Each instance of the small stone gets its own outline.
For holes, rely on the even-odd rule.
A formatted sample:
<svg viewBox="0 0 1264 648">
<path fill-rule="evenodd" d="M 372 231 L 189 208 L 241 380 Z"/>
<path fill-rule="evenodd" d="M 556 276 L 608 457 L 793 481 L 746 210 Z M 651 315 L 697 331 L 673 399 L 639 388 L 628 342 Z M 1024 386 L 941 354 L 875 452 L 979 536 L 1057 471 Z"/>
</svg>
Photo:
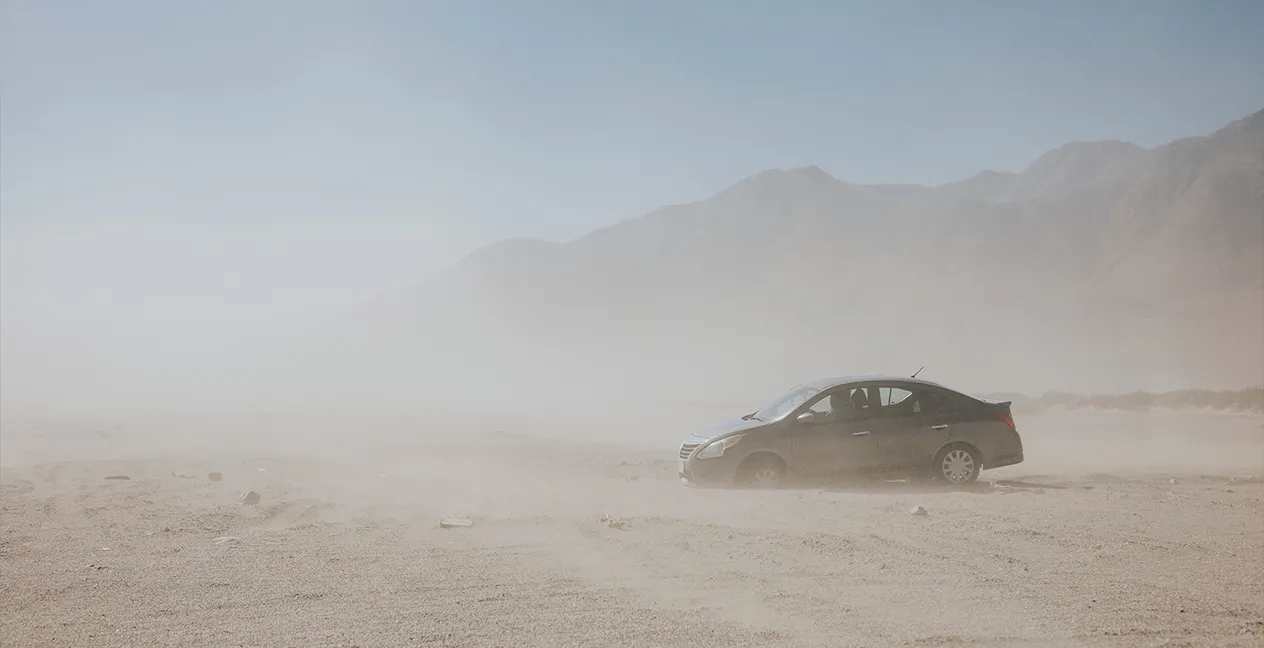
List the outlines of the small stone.
<svg viewBox="0 0 1264 648">
<path fill-rule="evenodd" d="M 627 523 L 614 516 L 606 514 L 599 520 L 611 528 L 621 530 L 626 530 L 628 527 Z"/>
<path fill-rule="evenodd" d="M 213 540 L 213 544 L 220 546 L 236 545 L 240 543 L 240 538 L 235 536 L 221 536 L 223 537 L 218 537 Z"/>
<path fill-rule="evenodd" d="M 1236 492 L 1234 489 L 1230 488 L 1225 488 L 1224 491 L 1226 493 L 1232 493 Z"/>
<path fill-rule="evenodd" d="M 909 514 L 916 516 L 928 516 L 928 510 L 921 506 L 915 506 L 909 510 Z"/>
<path fill-rule="evenodd" d="M 1175 478 L 1173 478 L 1169 480 L 1169 484 L 1170 484 L 1174 485 L 1178 483 L 1178 480 Z"/>
<path fill-rule="evenodd" d="M 260 503 L 262 495 L 252 490 L 244 493 L 240 499 L 240 503 L 247 505 L 256 505 Z"/>
<path fill-rule="evenodd" d="M 218 482 L 222 481 L 223 477 L 222 473 L 218 472 L 210 472 L 207 477 L 209 481 L 214 482 Z"/>
</svg>

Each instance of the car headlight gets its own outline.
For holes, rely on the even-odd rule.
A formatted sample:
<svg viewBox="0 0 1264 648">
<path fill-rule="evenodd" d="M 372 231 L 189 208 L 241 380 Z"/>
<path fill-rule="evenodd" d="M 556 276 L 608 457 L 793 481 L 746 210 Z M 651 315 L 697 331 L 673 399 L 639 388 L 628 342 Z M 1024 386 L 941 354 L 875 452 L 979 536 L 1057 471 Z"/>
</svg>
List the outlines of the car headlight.
<svg viewBox="0 0 1264 648">
<path fill-rule="evenodd" d="M 719 440 L 712 443 L 703 448 L 695 457 L 699 459 L 714 458 L 721 457 L 726 450 L 739 442 L 743 437 L 743 435 L 737 435 Z"/>
</svg>

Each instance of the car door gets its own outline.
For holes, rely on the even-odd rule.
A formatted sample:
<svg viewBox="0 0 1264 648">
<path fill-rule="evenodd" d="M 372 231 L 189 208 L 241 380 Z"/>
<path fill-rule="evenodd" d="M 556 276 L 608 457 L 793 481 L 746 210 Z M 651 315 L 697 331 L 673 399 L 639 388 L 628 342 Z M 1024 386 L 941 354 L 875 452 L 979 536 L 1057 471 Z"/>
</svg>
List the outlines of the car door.
<svg viewBox="0 0 1264 648">
<path fill-rule="evenodd" d="M 851 401 L 855 388 L 845 387 L 828 391 L 806 404 L 791 417 L 792 469 L 804 476 L 826 478 L 870 469 L 878 462 L 878 442 L 870 429 L 872 407 L 849 408 L 837 406 Z M 867 399 L 871 390 L 861 387 L 861 398 Z"/>
<path fill-rule="evenodd" d="M 873 431 L 877 438 L 880 464 L 883 468 L 892 469 L 915 467 L 929 465 L 935 454 L 948 438 L 953 421 L 951 410 L 944 405 L 945 397 L 931 387 L 912 384 L 888 383 L 879 386 L 880 407 Z"/>
</svg>

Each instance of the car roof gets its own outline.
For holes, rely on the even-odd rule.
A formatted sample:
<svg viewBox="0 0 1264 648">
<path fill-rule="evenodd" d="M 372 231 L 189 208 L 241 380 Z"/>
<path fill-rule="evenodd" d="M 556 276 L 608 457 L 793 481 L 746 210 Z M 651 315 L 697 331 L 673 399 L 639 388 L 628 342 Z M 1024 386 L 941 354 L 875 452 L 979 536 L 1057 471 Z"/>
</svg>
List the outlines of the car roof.
<svg viewBox="0 0 1264 648">
<path fill-rule="evenodd" d="M 931 381 L 904 376 L 883 375 L 855 375 L 848 376 L 818 379 L 804 384 L 809 387 L 822 391 L 846 384 L 868 382 L 892 382 L 930 386 L 948 389 L 942 385 Z"/>
</svg>

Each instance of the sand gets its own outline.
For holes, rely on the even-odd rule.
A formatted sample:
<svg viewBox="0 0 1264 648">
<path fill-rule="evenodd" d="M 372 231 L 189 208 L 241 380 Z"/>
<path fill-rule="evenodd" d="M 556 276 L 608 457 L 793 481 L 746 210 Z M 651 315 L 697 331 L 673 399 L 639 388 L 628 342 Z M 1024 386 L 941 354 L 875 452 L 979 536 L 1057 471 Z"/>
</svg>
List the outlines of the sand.
<svg viewBox="0 0 1264 648">
<path fill-rule="evenodd" d="M 0 431 L 0 641 L 3 646 L 707 646 L 1262 646 L 1264 637 L 1264 419 L 1221 414 L 1051 412 L 1018 420 L 1027 445 L 1028 463 L 985 473 L 979 487 L 953 491 L 900 483 L 835 484 L 756 492 L 687 489 L 675 477 L 675 446 L 688 430 L 665 416 L 660 425 L 610 426 L 440 424 L 436 420 L 223 418 L 111 421 L 7 420 Z M 442 530 L 437 521 L 446 516 L 468 517 L 474 526 Z M 238 502 L 248 489 L 261 495 L 258 506 Z"/>
</svg>

